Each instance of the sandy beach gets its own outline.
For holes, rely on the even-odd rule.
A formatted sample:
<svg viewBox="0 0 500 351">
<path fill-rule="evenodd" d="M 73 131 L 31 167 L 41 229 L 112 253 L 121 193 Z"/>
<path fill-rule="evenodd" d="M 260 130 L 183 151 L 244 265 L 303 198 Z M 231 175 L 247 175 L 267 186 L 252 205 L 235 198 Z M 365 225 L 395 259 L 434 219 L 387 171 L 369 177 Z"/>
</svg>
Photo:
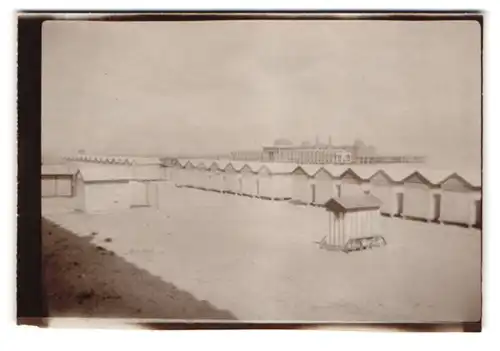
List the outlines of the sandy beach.
<svg viewBox="0 0 500 351">
<path fill-rule="evenodd" d="M 326 234 L 328 223 L 324 209 L 176 187 L 164 186 L 161 190 L 160 209 L 138 208 L 115 213 L 85 214 L 72 211 L 71 199 L 44 199 L 43 247 L 45 279 L 51 316 L 79 315 L 136 318 L 212 319 L 235 319 L 249 321 L 320 321 L 453 322 L 479 320 L 481 313 L 481 264 L 480 260 L 481 236 L 480 230 L 382 217 L 382 234 L 389 244 L 382 248 L 348 254 L 319 250 L 317 242 Z"/>
</svg>

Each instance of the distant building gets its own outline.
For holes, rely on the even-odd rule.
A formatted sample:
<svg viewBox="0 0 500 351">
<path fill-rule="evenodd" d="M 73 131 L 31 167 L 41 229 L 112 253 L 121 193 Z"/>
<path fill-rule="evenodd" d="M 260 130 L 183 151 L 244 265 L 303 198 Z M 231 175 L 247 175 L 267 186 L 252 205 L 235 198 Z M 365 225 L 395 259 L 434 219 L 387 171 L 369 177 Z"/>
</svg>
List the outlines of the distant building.
<svg viewBox="0 0 500 351">
<path fill-rule="evenodd" d="M 310 146 L 283 146 L 271 146 L 263 148 L 262 157 L 262 161 L 267 162 L 291 162 L 301 164 L 327 164 L 336 163 L 338 164 L 351 163 L 353 159 L 353 153 L 350 148 L 334 147 L 329 145 L 325 146 L 318 145 Z"/>
<path fill-rule="evenodd" d="M 235 160 L 250 161 L 275 162 L 288 162 L 300 164 L 349 164 L 355 161 L 358 154 L 367 155 L 374 154 L 373 147 L 370 154 L 363 153 L 365 147 L 362 142 L 358 142 L 358 144 L 350 145 L 333 146 L 330 138 L 328 144 L 320 143 L 317 138 L 314 144 L 307 141 L 302 142 L 300 145 L 294 145 L 289 139 L 277 139 L 272 146 L 266 146 L 260 151 L 255 150 L 249 151 L 239 151 L 231 153 L 231 159 Z"/>
<path fill-rule="evenodd" d="M 350 145 L 333 145 L 330 137 L 328 144 L 320 143 L 317 137 L 315 144 L 305 141 L 296 146 L 287 139 L 277 139 L 272 146 L 264 146 L 262 150 L 238 151 L 232 152 L 230 156 L 231 160 L 248 161 L 273 162 L 287 162 L 299 164 L 367 164 L 390 163 L 421 163 L 425 162 L 425 158 L 421 156 L 401 155 L 386 156 L 377 154 L 375 147 L 366 145 L 359 139 Z"/>
</svg>

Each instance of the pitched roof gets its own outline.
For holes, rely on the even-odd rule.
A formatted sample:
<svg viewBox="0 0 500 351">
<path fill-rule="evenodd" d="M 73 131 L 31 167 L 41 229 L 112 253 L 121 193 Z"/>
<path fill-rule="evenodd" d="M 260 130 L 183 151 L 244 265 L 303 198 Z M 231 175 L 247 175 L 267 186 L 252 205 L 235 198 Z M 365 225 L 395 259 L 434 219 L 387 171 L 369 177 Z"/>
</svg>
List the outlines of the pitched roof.
<svg viewBox="0 0 500 351">
<path fill-rule="evenodd" d="M 475 187 L 481 187 L 482 185 L 482 171 L 480 170 L 476 171 L 468 170 L 467 171 L 463 171 L 457 172 L 457 174 L 471 185 Z"/>
<path fill-rule="evenodd" d="M 370 165 L 361 165 L 357 166 L 353 166 L 349 167 L 358 177 L 364 180 L 368 180 L 369 179 L 378 172 L 381 168 L 379 167 L 374 166 Z"/>
<path fill-rule="evenodd" d="M 415 172 L 417 170 L 413 167 L 408 165 L 388 165 L 386 166 L 382 166 L 381 165 L 380 170 L 385 172 L 389 177 L 393 181 L 398 182 L 402 181 L 409 176 Z"/>
<path fill-rule="evenodd" d="M 108 182 L 117 181 L 132 180 L 133 178 L 132 173 L 130 169 L 125 167 L 108 167 L 91 166 L 87 167 L 81 167 L 76 174 L 80 175 L 84 182 Z"/>
<path fill-rule="evenodd" d="M 247 162 L 246 165 L 255 173 L 257 173 L 263 165 L 263 163 L 261 162 Z"/>
<path fill-rule="evenodd" d="M 142 165 L 156 165 L 161 163 L 161 162 L 160 158 L 154 157 L 133 157 L 132 159 L 132 163 Z"/>
<path fill-rule="evenodd" d="M 270 175 L 271 171 L 272 170 L 270 170 L 268 165 L 266 164 L 261 164 L 261 165 L 258 170 L 257 173 L 260 173 L 265 172 L 266 174 L 269 173 Z"/>
<path fill-rule="evenodd" d="M 473 187 L 481 187 L 481 175 L 473 172 L 462 172 L 460 173 L 456 172 L 451 174 L 440 182 L 440 184 L 442 184 L 451 178 L 455 177 L 466 183 L 468 186 Z"/>
<path fill-rule="evenodd" d="M 293 163 L 266 163 L 262 165 L 264 165 L 269 169 L 272 174 L 277 174 L 290 173 L 294 171 L 297 167 L 297 165 Z"/>
<path fill-rule="evenodd" d="M 423 168 L 418 168 L 418 172 L 432 184 L 434 185 L 438 185 L 452 174 L 450 171 L 436 170 L 427 169 Z"/>
<path fill-rule="evenodd" d="M 352 212 L 366 210 L 377 209 L 381 207 L 381 201 L 376 197 L 372 195 L 363 195 L 361 196 L 349 196 L 332 198 L 325 203 L 326 209 L 333 212 Z"/>
<path fill-rule="evenodd" d="M 185 158 L 179 158 L 178 161 L 181 167 L 184 167 L 187 163 L 188 161 L 189 163 L 189 159 Z"/>
<path fill-rule="evenodd" d="M 350 174 L 351 175 L 355 177 L 356 178 L 362 179 L 361 178 L 361 177 L 349 167 L 348 166 L 347 170 L 346 170 L 342 173 L 341 178 L 344 178 L 345 176 Z"/>
<path fill-rule="evenodd" d="M 72 165 L 62 164 L 54 165 L 56 164 L 52 165 L 42 165 L 41 170 L 41 175 L 72 175 L 76 174 L 77 170 L 77 169 L 71 166 Z"/>
<path fill-rule="evenodd" d="M 226 166 L 230 163 L 229 160 L 215 160 L 215 161 L 217 164 L 220 170 L 221 168 L 221 170 L 225 169 Z"/>
<path fill-rule="evenodd" d="M 337 165 L 329 164 L 322 167 L 327 171 L 334 177 L 339 177 L 350 167 L 343 165 Z"/>
<path fill-rule="evenodd" d="M 300 165 L 300 166 L 304 171 L 309 176 L 311 177 L 315 175 L 322 166 L 317 164 L 302 164 L 304 165 Z"/>
<path fill-rule="evenodd" d="M 246 163 L 241 161 L 231 161 L 230 163 L 237 172 L 238 170 L 238 172 L 244 167 Z"/>
<path fill-rule="evenodd" d="M 206 169 L 208 168 L 210 164 L 207 164 L 207 162 L 203 160 L 197 160 L 192 162 L 197 169 Z"/>
</svg>

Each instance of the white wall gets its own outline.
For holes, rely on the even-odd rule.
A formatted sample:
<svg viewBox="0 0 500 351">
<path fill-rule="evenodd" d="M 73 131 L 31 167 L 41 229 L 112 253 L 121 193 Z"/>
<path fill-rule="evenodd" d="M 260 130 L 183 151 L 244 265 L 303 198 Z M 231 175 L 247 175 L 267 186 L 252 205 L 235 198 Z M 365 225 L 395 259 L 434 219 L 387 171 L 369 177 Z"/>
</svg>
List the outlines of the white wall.
<svg viewBox="0 0 500 351">
<path fill-rule="evenodd" d="M 312 200 L 312 194 L 307 175 L 297 174 L 292 174 L 292 199 L 300 201 L 306 203 L 310 203 Z"/>
<path fill-rule="evenodd" d="M 291 185 L 292 179 L 290 175 L 279 174 L 275 174 L 271 176 L 272 188 L 272 193 L 274 198 L 284 199 L 285 198 L 292 198 L 292 190 Z"/>
<path fill-rule="evenodd" d="M 345 221 L 345 242 L 350 239 L 366 237 L 375 235 L 379 234 L 379 219 L 380 215 L 378 210 L 371 210 L 369 211 L 361 211 L 346 213 L 344 221 Z"/>
<path fill-rule="evenodd" d="M 272 180 L 270 175 L 263 174 L 259 174 L 258 176 L 259 180 L 259 196 L 269 197 L 269 198 L 273 197 L 273 191 Z"/>
<path fill-rule="evenodd" d="M 130 206 L 148 206 L 149 203 L 148 198 L 148 182 L 130 181 L 129 185 L 131 194 L 131 199 Z"/>
<path fill-rule="evenodd" d="M 73 181 L 72 177 L 58 177 L 56 181 L 56 184 L 57 196 L 70 196 L 74 195 L 72 193 Z"/>
<path fill-rule="evenodd" d="M 218 191 L 222 191 L 224 186 L 222 173 L 221 174 L 217 172 L 210 172 L 209 176 L 208 185 L 209 185 L 208 189 Z"/>
<path fill-rule="evenodd" d="M 364 194 L 363 187 L 362 189 L 361 184 L 357 183 L 346 183 L 342 182 L 341 185 L 341 195 L 342 197 L 351 196 L 360 196 Z"/>
<path fill-rule="evenodd" d="M 42 197 L 54 197 L 56 194 L 56 182 L 55 178 L 43 178 L 41 181 L 41 189 Z"/>
<path fill-rule="evenodd" d="M 242 174 L 242 193 L 249 195 L 256 196 L 257 194 L 257 176 L 253 174 L 249 173 L 244 173 L 246 174 Z"/>
<path fill-rule="evenodd" d="M 229 191 L 236 193 L 240 192 L 239 185 L 238 174 L 236 173 L 225 173 L 223 174 L 224 184 L 224 190 Z"/>
<path fill-rule="evenodd" d="M 132 168 L 133 175 L 135 179 L 150 180 L 160 180 L 164 179 L 164 173 L 161 166 L 159 165 L 133 165 Z"/>
<path fill-rule="evenodd" d="M 126 209 L 130 208 L 131 200 L 131 189 L 128 182 L 118 183 L 85 183 L 85 208 L 86 212 L 106 212 Z"/>
<path fill-rule="evenodd" d="M 329 245 L 344 246 L 348 241 L 350 239 L 366 237 L 376 235 L 380 235 L 380 210 L 371 210 L 369 211 L 365 211 L 342 213 L 336 215 L 332 212 L 329 212 L 329 230 L 327 238 L 327 242 Z"/>
<path fill-rule="evenodd" d="M 440 218 L 442 221 L 446 221 L 458 223 L 468 224 L 475 221 L 475 198 L 471 192 L 461 192 L 443 191 L 441 198 L 441 209 Z"/>
<path fill-rule="evenodd" d="M 431 195 L 431 191 L 428 186 L 424 184 L 411 183 L 409 184 L 405 184 L 404 189 L 403 202 L 404 200 L 403 211 L 403 215 L 417 218 L 426 219 L 431 219 L 431 202 L 432 200 Z"/>
<path fill-rule="evenodd" d="M 372 185 L 370 191 L 371 194 L 376 197 L 382 202 L 381 211 L 382 213 L 386 213 L 394 216 L 396 209 L 396 194 L 393 187 L 386 185 Z"/>
<path fill-rule="evenodd" d="M 318 204 L 324 204 L 330 199 L 338 196 L 337 192 L 336 183 L 324 170 L 320 170 L 316 175 L 314 181 L 316 185 L 316 197 L 315 202 Z"/>
<path fill-rule="evenodd" d="M 79 176 L 76 180 L 75 193 L 76 201 L 75 208 L 78 210 L 82 211 L 86 211 L 86 188 L 84 183 Z"/>
</svg>

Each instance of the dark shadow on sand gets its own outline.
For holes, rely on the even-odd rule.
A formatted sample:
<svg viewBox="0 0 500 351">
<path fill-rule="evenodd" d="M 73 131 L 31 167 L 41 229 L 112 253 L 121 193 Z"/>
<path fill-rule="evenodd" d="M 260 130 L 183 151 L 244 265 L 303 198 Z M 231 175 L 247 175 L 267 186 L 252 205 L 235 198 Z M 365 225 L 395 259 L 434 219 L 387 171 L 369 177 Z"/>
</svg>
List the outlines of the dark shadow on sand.
<svg viewBox="0 0 500 351">
<path fill-rule="evenodd" d="M 191 294 L 134 265 L 103 247 L 93 243 L 94 237 L 90 232 L 88 237 L 81 237 L 43 218 L 42 223 L 42 271 L 46 302 L 48 306 L 49 317 L 141 318 L 151 318 L 191 320 L 195 319 L 218 320 L 235 320 L 236 318 L 231 312 L 217 308 L 207 301 L 197 299 Z M 171 269 L 183 269 L 180 267 L 171 267 Z"/>
</svg>

